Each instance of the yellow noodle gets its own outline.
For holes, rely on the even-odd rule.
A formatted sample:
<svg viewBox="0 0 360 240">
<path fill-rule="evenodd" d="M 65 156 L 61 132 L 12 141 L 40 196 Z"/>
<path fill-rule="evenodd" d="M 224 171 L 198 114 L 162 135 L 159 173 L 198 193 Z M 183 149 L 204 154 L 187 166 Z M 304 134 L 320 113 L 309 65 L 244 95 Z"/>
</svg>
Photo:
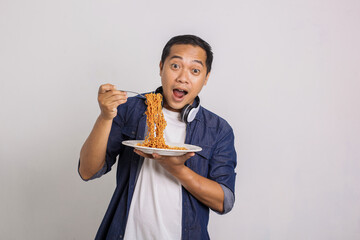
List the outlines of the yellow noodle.
<svg viewBox="0 0 360 240">
<path fill-rule="evenodd" d="M 151 93 L 145 95 L 147 105 L 147 109 L 145 113 L 147 116 L 147 126 L 148 128 L 147 135 L 143 143 L 137 145 L 146 147 L 166 149 L 181 150 L 187 150 L 187 148 L 181 147 L 175 147 L 169 146 L 165 143 L 164 136 L 164 131 L 167 124 L 164 117 L 162 110 L 162 95 L 160 94 Z"/>
</svg>

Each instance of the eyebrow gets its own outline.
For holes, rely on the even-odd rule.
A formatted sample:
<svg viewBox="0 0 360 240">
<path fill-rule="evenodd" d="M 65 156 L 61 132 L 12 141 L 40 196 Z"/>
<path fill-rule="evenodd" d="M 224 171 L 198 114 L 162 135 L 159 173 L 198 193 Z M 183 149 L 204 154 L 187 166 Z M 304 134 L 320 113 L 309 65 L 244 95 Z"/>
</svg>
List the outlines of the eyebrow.
<svg viewBox="0 0 360 240">
<path fill-rule="evenodd" d="M 175 55 L 170 58 L 171 59 L 177 58 L 182 60 L 184 59 L 180 56 Z M 200 64 L 203 66 L 204 66 L 202 61 L 198 60 L 194 60 L 192 61 Z"/>
</svg>

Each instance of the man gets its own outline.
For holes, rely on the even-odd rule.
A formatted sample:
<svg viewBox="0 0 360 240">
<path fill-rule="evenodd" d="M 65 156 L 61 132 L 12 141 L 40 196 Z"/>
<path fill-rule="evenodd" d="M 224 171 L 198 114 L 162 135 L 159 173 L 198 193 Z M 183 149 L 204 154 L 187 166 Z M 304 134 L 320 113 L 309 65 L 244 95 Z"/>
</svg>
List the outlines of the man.
<svg viewBox="0 0 360 240">
<path fill-rule="evenodd" d="M 210 209 L 222 214 L 229 212 L 234 204 L 234 199 L 236 156 L 233 131 L 226 121 L 202 107 L 198 95 L 209 79 L 213 55 L 210 46 L 200 38 L 192 35 L 183 35 L 172 38 L 164 47 L 159 67 L 162 86 L 157 91 L 163 94 L 163 110 L 167 126 L 164 133 L 166 142 L 188 143 L 202 147 L 202 152 L 190 153 L 177 157 L 171 156 L 149 155 L 121 144 L 123 140 L 144 139 L 146 132 L 146 107 L 145 100 L 139 97 L 128 98 L 125 92 L 117 90 L 114 85 L 106 84 L 100 86 L 98 96 L 101 112 L 88 138 L 81 149 L 79 167 L 79 173 L 84 180 L 94 179 L 110 171 L 118 156 L 117 177 L 117 185 L 108 209 L 95 239 L 209 239 L 207 228 Z"/>
</svg>

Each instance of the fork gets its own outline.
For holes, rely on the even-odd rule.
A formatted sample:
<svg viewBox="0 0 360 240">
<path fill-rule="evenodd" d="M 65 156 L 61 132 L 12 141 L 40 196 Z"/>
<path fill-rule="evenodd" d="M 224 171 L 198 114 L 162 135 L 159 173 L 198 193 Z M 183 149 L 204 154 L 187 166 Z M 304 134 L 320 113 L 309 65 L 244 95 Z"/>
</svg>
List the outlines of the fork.
<svg viewBox="0 0 360 240">
<path fill-rule="evenodd" d="M 147 98 L 143 95 L 137 92 L 133 91 L 123 90 L 119 90 L 119 91 L 131 93 L 136 94 L 145 99 Z"/>
</svg>

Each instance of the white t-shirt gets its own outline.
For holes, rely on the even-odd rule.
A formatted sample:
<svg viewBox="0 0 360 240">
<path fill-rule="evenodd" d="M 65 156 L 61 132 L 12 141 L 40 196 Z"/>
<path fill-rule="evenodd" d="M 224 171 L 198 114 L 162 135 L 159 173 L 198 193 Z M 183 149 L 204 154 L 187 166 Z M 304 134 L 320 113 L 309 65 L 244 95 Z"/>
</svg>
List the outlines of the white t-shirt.
<svg viewBox="0 0 360 240">
<path fill-rule="evenodd" d="M 139 240 L 148 239 L 164 240 L 175 239 L 181 239 L 182 211 L 182 188 L 180 182 L 163 168 L 156 160 L 145 158 L 141 170 L 139 174 L 131 204 L 125 232 L 124 240 L 131 240 L 135 239 Z M 186 124 L 180 121 L 178 112 L 172 112 L 164 108 L 163 109 L 164 116 L 167 123 L 164 133 L 166 143 L 184 143 L 186 134 Z"/>
</svg>

